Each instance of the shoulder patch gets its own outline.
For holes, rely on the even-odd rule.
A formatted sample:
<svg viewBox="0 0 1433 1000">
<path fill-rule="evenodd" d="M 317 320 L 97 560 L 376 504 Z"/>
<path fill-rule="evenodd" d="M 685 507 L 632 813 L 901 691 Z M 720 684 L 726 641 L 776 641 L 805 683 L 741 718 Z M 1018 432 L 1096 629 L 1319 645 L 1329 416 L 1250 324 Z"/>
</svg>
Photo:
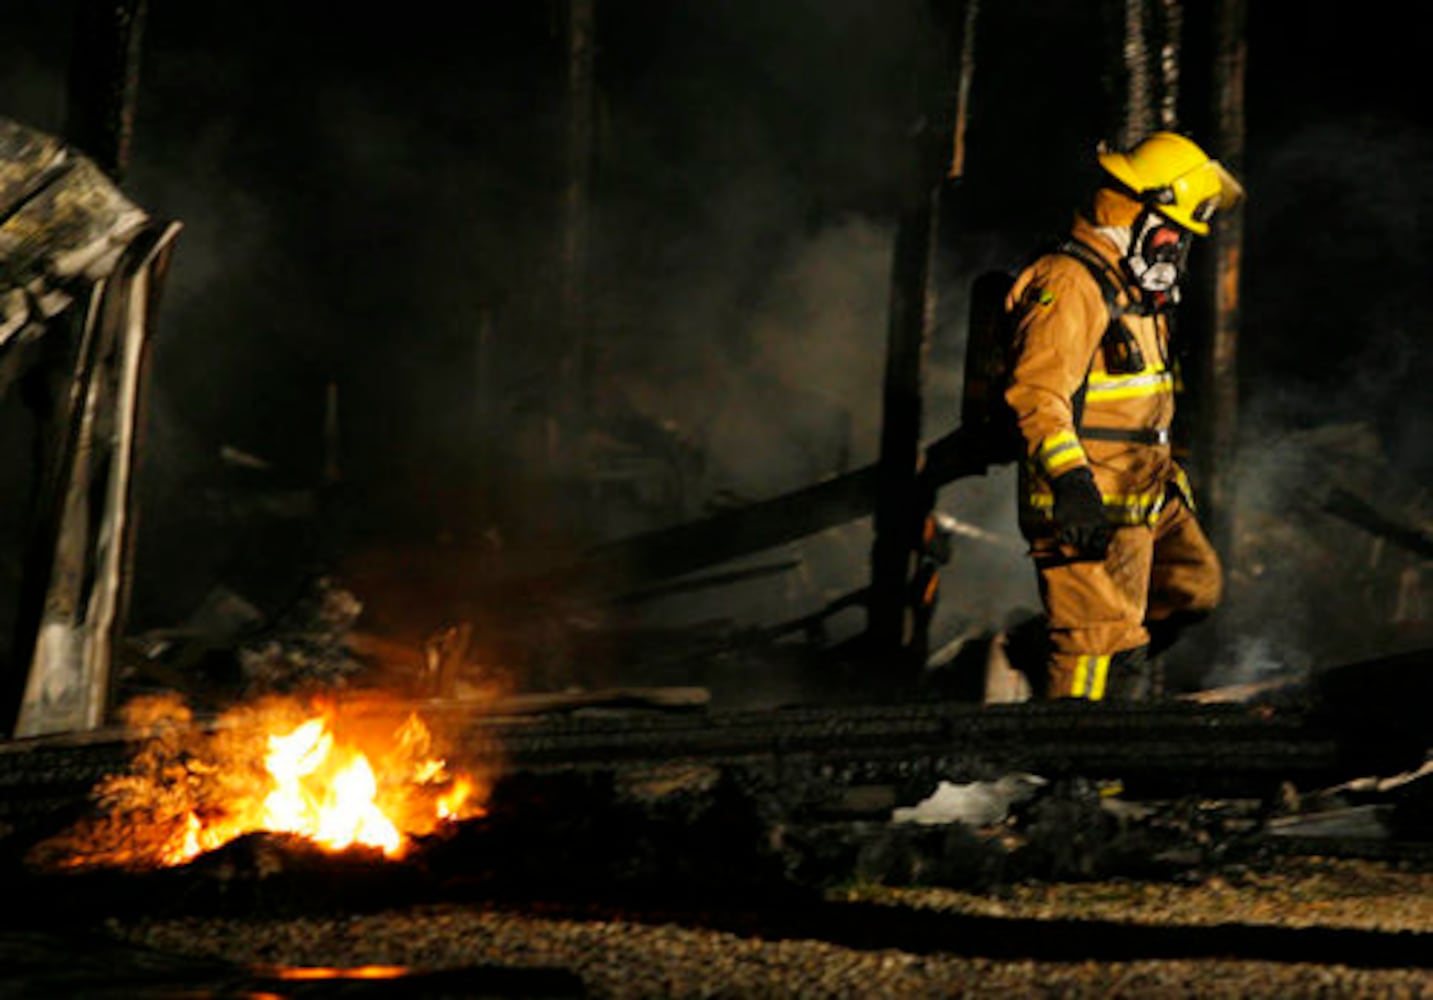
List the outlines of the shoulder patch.
<svg viewBox="0 0 1433 1000">
<path fill-rule="evenodd" d="M 1028 303 L 1045 307 L 1052 305 L 1055 301 L 1056 297 L 1053 291 L 1047 287 L 1031 285 L 1028 289 L 1025 297 Z"/>
</svg>

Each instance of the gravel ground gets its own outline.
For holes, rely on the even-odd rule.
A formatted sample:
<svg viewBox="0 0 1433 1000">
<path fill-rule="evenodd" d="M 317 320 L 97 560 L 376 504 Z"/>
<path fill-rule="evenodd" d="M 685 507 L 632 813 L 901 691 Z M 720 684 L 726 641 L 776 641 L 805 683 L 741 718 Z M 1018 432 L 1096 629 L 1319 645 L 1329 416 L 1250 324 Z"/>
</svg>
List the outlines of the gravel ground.
<svg viewBox="0 0 1433 1000">
<path fill-rule="evenodd" d="M 1277 872 L 1227 870 L 1193 885 L 1130 881 L 1014 885 L 998 896 L 936 889 L 869 888 L 849 891 L 847 898 L 993 917 L 1047 919 L 1102 919 L 1148 925 L 1213 925 L 1229 922 L 1284 927 L 1338 927 L 1382 931 L 1433 931 L 1433 872 L 1400 870 L 1399 866 L 1367 861 L 1293 856 L 1280 862 Z"/>
<path fill-rule="evenodd" d="M 577 973 L 593 997 L 1130 997 L 1433 997 L 1433 972 L 1420 969 L 1352 968 L 1340 965 L 1213 959 L 1106 962 L 1002 961 L 890 950 L 864 951 L 817 940 L 767 940 L 720 931 L 615 919 L 577 919 L 500 911 L 480 906 L 445 904 L 334 919 L 306 918 L 260 922 L 225 919 L 149 921 L 108 928 L 120 939 L 174 953 L 211 956 L 247 964 L 314 966 L 394 965 L 427 970 L 479 965 L 564 967 Z M 1293 927 L 1325 927 L 1433 931 L 1433 876 L 1375 863 L 1292 858 L 1287 875 L 1245 874 L 1188 886 L 1117 883 L 1017 886 L 998 897 L 930 890 L 852 889 L 848 896 L 895 906 L 937 908 L 989 917 L 1080 918 L 1191 926 L 1232 922 Z"/>
</svg>

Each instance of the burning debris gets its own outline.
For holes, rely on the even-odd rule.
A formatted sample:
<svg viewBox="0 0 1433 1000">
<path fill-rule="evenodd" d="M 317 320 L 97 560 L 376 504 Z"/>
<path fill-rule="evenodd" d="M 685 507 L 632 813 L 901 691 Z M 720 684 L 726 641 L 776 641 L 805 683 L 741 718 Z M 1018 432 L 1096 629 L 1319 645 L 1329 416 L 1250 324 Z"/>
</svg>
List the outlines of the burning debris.
<svg viewBox="0 0 1433 1000">
<path fill-rule="evenodd" d="M 275 696 L 234 708 L 205 726 L 177 699 L 144 698 L 130 704 L 127 721 L 144 742 L 126 766 L 118 742 L 82 786 L 73 765 L 98 753 L 100 744 L 62 745 L 0 755 L 5 786 L 34 793 L 46 782 L 100 806 L 102 815 L 31 852 L 31 861 L 53 867 L 100 865 L 137 867 L 176 864 L 254 830 L 298 836 L 335 848 L 356 844 L 392 857 L 452 820 L 489 813 L 467 837 L 509 844 L 507 849 L 477 852 L 501 866 L 567 827 L 574 834 L 553 843 L 572 868 L 582 845 L 612 841 L 607 862 L 592 856 L 590 870 L 651 867 L 651 858 L 632 859 L 633 832 L 654 814 L 646 795 L 635 805 L 618 793 L 634 775 L 681 762 L 718 777 L 711 787 L 682 785 L 682 816 L 710 813 L 719 829 L 736 809 L 760 818 L 741 851 L 759 858 L 773 823 L 790 830 L 855 816 L 865 822 L 890 821 L 892 807 L 917 803 L 946 782 L 966 793 L 957 812 L 995 817 L 1009 811 L 1032 817 L 1068 799 L 1080 815 L 1102 816 L 1098 798 L 1053 794 L 1075 779 L 1120 780 L 1135 801 L 1176 800 L 1191 794 L 1265 802 L 1283 781 L 1307 790 L 1419 766 L 1428 745 L 1423 714 L 1399 709 L 1425 703 L 1426 654 L 1333 670 L 1301 699 L 1255 704 L 977 706 L 959 703 L 683 713 L 632 704 L 594 714 L 514 715 L 504 702 L 424 701 L 423 714 L 461 747 L 465 769 L 453 768 L 424 720 L 389 700 L 349 693 L 341 700 Z M 691 843 L 685 820 L 648 842 Z M 1372 677 L 1381 691 L 1407 691 L 1408 697 L 1369 699 L 1365 683 Z M 1068 822 L 1042 822 L 1057 842 Z M 713 837 L 723 856 L 738 837 Z M 605 823 L 616 833 L 592 836 Z"/>
<path fill-rule="evenodd" d="M 176 697 L 139 698 L 125 708 L 126 723 L 143 738 L 127 771 L 106 777 L 92 793 L 100 813 L 34 848 L 31 861 L 48 868 L 114 867 L 151 868 L 182 864 L 249 833 L 264 831 L 302 838 L 332 852 L 361 847 L 394 859 L 403 855 L 416 837 L 431 835 L 446 824 L 482 814 L 487 785 L 472 774 L 449 767 L 425 722 L 414 712 L 393 728 L 391 713 L 368 711 L 372 706 L 275 697 L 228 711 L 211 727 L 197 726 L 192 712 Z"/>
</svg>

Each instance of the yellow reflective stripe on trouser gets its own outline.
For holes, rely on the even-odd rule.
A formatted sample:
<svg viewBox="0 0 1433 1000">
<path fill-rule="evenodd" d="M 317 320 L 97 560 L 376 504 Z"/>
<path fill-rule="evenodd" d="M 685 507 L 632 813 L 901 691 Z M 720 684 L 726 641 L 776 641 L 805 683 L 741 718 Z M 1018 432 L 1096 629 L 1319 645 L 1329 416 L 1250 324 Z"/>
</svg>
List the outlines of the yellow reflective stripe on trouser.
<svg viewBox="0 0 1433 1000">
<path fill-rule="evenodd" d="M 1107 517 L 1114 523 L 1125 525 L 1134 525 L 1146 523 L 1156 517 L 1163 506 L 1165 493 L 1162 488 L 1157 491 L 1140 494 L 1103 494 L 1102 498 Z M 1027 498 L 1029 506 L 1047 516 L 1051 515 L 1054 503 L 1053 494 L 1043 489 L 1030 492 Z"/>
<path fill-rule="evenodd" d="M 1185 472 L 1182 468 L 1176 467 L 1175 476 L 1173 482 L 1176 488 L 1183 496 L 1186 506 L 1191 510 L 1196 510 L 1192 487 Z"/>
<path fill-rule="evenodd" d="M 1123 495 L 1104 495 L 1103 500 L 1107 516 L 1121 524 L 1132 525 L 1149 522 L 1156 516 L 1163 505 L 1165 493 L 1162 489 L 1152 493 Z"/>
<path fill-rule="evenodd" d="M 1084 456 L 1083 448 L 1074 432 L 1066 430 L 1058 432 L 1044 439 L 1038 451 L 1038 456 L 1047 473 L 1052 475 L 1059 470 L 1083 460 Z"/>
<path fill-rule="evenodd" d="M 1092 701 L 1102 700 L 1105 694 L 1111 655 L 1080 655 L 1077 660 L 1072 683 L 1071 694 L 1076 697 L 1082 697 Z"/>
<path fill-rule="evenodd" d="M 1133 375 L 1091 375 L 1087 385 L 1085 402 L 1135 398 L 1174 393 L 1174 377 L 1168 370 L 1144 371 Z"/>
</svg>

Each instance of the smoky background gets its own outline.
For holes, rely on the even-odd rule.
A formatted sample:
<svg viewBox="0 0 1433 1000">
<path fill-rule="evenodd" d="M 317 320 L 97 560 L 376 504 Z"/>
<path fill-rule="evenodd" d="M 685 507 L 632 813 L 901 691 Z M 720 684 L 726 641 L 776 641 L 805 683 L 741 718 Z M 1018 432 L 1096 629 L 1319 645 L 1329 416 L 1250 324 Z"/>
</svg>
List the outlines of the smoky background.
<svg viewBox="0 0 1433 1000">
<path fill-rule="evenodd" d="M 478 581 L 551 565 L 589 545 L 783 492 L 876 459 L 894 228 L 906 147 L 944 38 L 917 0 L 706 4 L 627 0 L 598 2 L 586 298 L 586 424 L 579 433 L 601 474 L 552 445 L 551 413 L 560 392 L 552 332 L 559 321 L 566 51 L 559 3 L 407 4 L 400 17 L 337 16 L 327 4 L 149 2 L 129 193 L 148 210 L 186 223 L 160 313 L 139 498 L 142 511 L 133 628 L 184 620 L 221 584 L 273 611 L 316 573 L 340 570 L 384 628 L 421 634 Z M 1190 668 L 1201 680 L 1236 681 L 1380 652 L 1410 640 L 1389 587 L 1417 563 L 1319 510 L 1330 488 L 1356 486 L 1427 528 L 1429 307 L 1419 285 L 1431 262 L 1427 218 L 1433 150 L 1422 107 L 1396 84 L 1399 34 L 1314 17 L 1293 38 L 1279 13 L 1250 5 L 1246 242 L 1241 349 L 1240 541 L 1230 558 L 1223 650 Z M 967 286 L 983 269 L 1018 267 L 1035 246 L 1062 231 L 1095 177 L 1091 152 L 1110 124 L 1109 11 L 1082 2 L 982 4 L 965 177 L 943 208 L 925 407 L 926 437 L 949 431 L 958 414 Z M 633 625 L 676 626 L 716 619 L 755 626 L 800 616 L 866 582 L 871 534 L 866 520 L 743 561 L 800 558 L 799 570 L 740 585 L 646 603 L 625 612 Z M 62 130 L 68 4 L 10 0 L 0 7 L 0 112 L 51 132 Z M 1033 574 L 1019 549 L 957 537 L 933 632 L 937 643 L 971 630 L 991 630 L 1037 605 Z M 1016 539 L 1012 469 L 942 489 L 940 509 L 1007 540 Z M 15 400 L 6 400 L 0 446 L 15 469 L 28 447 Z M 9 479 L 4 521 L 13 536 L 23 486 Z M 838 636 L 861 627 L 850 611 L 832 622 Z"/>
</svg>

